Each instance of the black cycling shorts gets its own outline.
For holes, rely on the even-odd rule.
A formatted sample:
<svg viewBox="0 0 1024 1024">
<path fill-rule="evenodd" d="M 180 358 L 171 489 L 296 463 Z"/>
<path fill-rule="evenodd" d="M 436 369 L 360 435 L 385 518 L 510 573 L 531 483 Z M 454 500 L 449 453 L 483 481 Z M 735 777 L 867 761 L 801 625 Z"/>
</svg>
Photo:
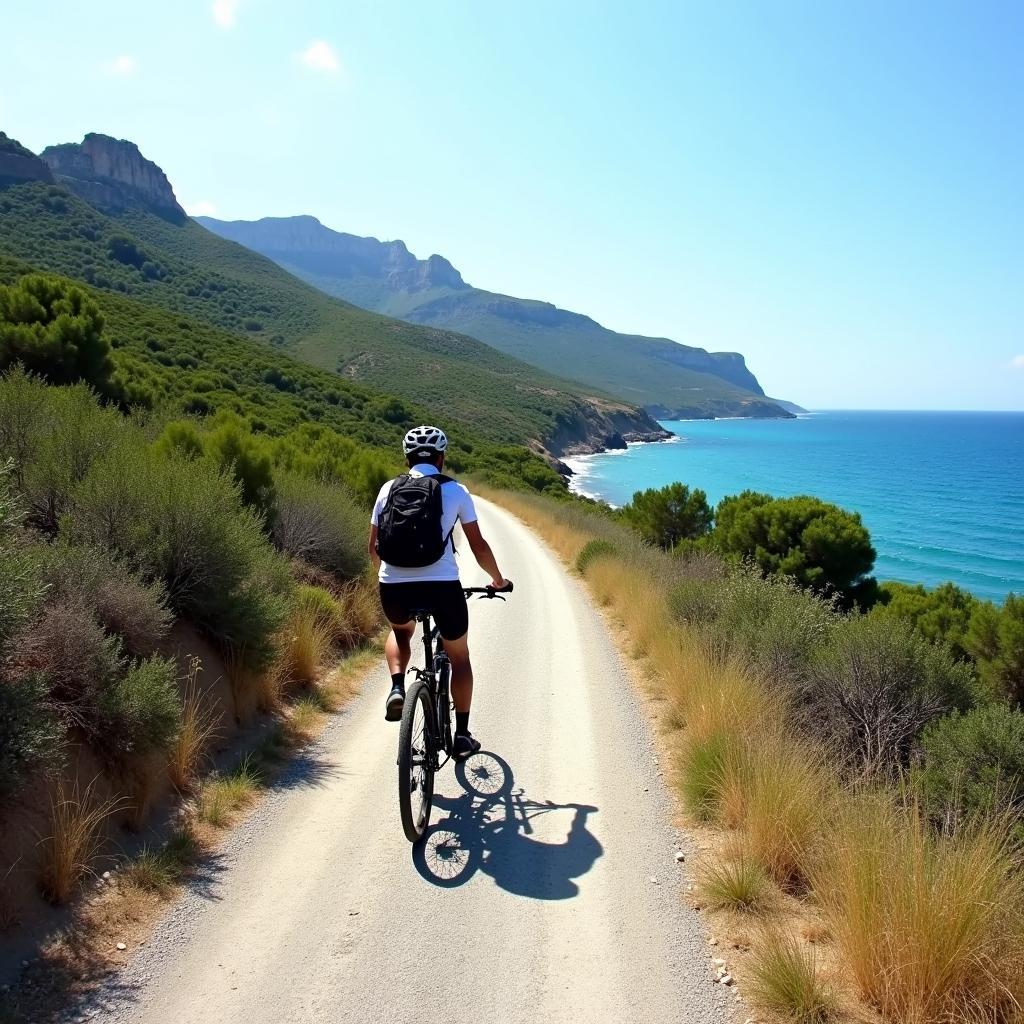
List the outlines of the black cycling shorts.
<svg viewBox="0 0 1024 1024">
<path fill-rule="evenodd" d="M 459 639 L 467 633 L 469 624 L 467 601 L 460 581 L 442 581 L 391 583 L 379 583 L 379 589 L 382 608 L 389 622 L 393 624 L 402 625 L 410 621 L 414 610 L 430 610 L 443 639 L 450 640 Z"/>
</svg>

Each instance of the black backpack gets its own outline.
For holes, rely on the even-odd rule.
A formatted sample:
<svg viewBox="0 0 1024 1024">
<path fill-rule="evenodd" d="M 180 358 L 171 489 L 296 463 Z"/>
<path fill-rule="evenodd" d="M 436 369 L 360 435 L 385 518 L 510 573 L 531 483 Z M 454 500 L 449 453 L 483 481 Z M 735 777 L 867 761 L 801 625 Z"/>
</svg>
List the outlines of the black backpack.
<svg viewBox="0 0 1024 1024">
<path fill-rule="evenodd" d="M 390 565 L 405 568 L 425 567 L 438 561 L 443 555 L 454 529 L 445 536 L 442 532 L 442 485 L 451 479 L 439 474 L 416 476 L 404 474 L 395 479 L 379 516 L 376 548 L 380 559 Z"/>
</svg>

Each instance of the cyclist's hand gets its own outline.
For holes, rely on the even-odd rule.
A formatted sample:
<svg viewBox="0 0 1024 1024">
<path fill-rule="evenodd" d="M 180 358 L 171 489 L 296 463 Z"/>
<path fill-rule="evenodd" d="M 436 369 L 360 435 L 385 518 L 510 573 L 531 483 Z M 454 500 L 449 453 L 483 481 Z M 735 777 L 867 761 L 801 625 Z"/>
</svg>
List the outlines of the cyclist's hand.
<svg viewBox="0 0 1024 1024">
<path fill-rule="evenodd" d="M 492 580 L 489 586 L 496 591 L 512 590 L 512 582 L 506 579 L 494 580 Z"/>
</svg>

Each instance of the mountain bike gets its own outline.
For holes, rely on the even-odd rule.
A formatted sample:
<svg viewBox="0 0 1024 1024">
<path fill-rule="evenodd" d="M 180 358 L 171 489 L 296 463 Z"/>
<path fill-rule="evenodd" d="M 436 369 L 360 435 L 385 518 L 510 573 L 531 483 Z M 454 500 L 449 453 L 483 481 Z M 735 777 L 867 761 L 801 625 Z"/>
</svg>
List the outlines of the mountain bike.
<svg viewBox="0 0 1024 1024">
<path fill-rule="evenodd" d="M 433 800 L 434 774 L 453 757 L 450 686 L 451 667 L 438 629 L 428 609 L 411 609 L 412 617 L 423 626 L 425 667 L 411 669 L 416 678 L 406 694 L 399 734 L 398 758 L 399 806 L 404 833 L 412 844 L 421 839 L 428 825 Z M 513 591 L 511 582 L 500 591 L 492 587 L 462 588 L 467 599 L 477 594 L 482 599 L 505 599 L 502 595 Z"/>
</svg>

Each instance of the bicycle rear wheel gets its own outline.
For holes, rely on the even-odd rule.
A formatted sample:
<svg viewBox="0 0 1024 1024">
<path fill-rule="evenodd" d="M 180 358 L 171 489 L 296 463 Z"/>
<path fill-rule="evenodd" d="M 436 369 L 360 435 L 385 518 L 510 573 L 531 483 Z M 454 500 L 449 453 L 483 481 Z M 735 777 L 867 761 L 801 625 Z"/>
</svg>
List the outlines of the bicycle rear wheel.
<svg viewBox="0 0 1024 1024">
<path fill-rule="evenodd" d="M 426 682 L 418 680 L 407 695 L 404 706 L 399 735 L 398 772 L 400 814 L 405 835 L 412 844 L 421 839 L 426 829 L 431 812 L 436 758 L 435 715 L 432 696 Z"/>
</svg>

